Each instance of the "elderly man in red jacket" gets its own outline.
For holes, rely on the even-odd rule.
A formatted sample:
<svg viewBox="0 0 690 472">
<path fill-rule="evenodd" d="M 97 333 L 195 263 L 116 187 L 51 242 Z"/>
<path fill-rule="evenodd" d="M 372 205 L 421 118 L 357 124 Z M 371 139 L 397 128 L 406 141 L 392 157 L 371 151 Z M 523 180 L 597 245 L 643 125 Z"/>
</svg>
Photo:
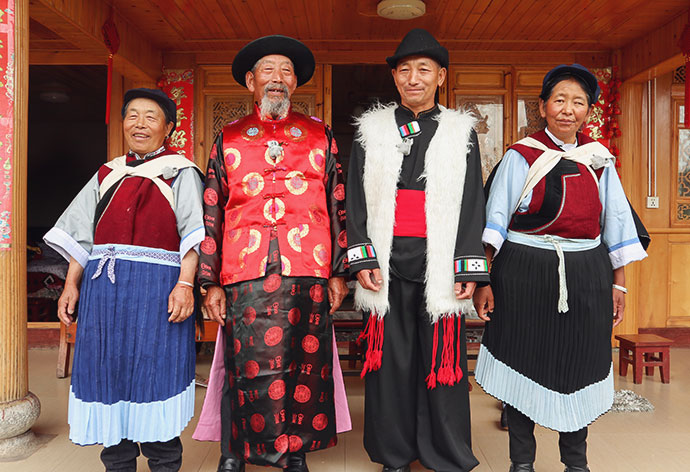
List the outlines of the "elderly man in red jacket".
<svg viewBox="0 0 690 472">
<path fill-rule="evenodd" d="M 331 316 L 348 291 L 344 281 L 346 252 L 344 190 L 342 172 L 336 158 L 337 149 L 329 129 L 318 119 L 292 111 L 290 97 L 296 88 L 311 79 L 315 66 L 313 55 L 305 45 L 295 39 L 274 35 L 255 40 L 244 47 L 232 63 L 233 77 L 255 95 L 254 112 L 224 127 L 211 150 L 204 196 L 206 238 L 201 247 L 199 280 L 208 293 L 204 304 L 210 317 L 223 325 L 227 349 L 224 356 L 226 372 L 221 403 L 221 460 L 217 471 L 243 471 L 245 463 L 281 467 L 290 472 L 308 472 L 304 453 L 336 444 Z"/>
</svg>

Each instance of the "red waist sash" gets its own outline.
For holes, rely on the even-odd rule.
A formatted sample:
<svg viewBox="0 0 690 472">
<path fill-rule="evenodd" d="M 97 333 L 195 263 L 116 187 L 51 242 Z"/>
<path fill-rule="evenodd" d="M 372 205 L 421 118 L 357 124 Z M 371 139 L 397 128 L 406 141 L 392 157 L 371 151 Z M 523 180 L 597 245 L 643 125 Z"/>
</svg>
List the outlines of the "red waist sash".
<svg viewBox="0 0 690 472">
<path fill-rule="evenodd" d="M 425 192 L 418 190 L 409 190 L 399 189 L 397 192 L 395 217 L 394 236 L 401 236 L 426 238 Z"/>
</svg>

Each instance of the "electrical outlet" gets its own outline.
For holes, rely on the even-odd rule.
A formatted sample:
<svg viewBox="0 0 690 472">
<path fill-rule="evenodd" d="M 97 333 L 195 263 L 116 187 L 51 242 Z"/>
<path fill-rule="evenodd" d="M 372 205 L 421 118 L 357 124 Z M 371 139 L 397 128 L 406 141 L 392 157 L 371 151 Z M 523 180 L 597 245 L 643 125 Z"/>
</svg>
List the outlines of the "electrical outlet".
<svg viewBox="0 0 690 472">
<path fill-rule="evenodd" d="M 646 205 L 648 209 L 658 209 L 659 207 L 659 197 L 657 196 L 648 196 L 647 199 L 647 205 Z"/>
</svg>

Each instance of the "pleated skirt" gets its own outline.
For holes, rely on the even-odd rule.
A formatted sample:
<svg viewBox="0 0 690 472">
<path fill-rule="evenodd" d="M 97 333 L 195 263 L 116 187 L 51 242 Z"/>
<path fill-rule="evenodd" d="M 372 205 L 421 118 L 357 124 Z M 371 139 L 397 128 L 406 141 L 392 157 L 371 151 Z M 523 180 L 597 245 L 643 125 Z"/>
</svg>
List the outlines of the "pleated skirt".
<svg viewBox="0 0 690 472">
<path fill-rule="evenodd" d="M 562 432 L 576 431 L 588 425 L 611 407 L 613 399 L 613 379 L 611 345 L 610 341 L 613 317 L 612 290 L 613 274 L 606 248 L 602 245 L 590 250 L 564 253 L 569 311 L 558 313 L 559 282 L 557 253 L 553 250 L 542 249 L 506 241 L 494 261 L 490 278 L 495 299 L 495 309 L 485 329 L 476 369 L 476 379 L 486 392 L 511 405 L 540 425 Z"/>
<path fill-rule="evenodd" d="M 139 442 L 166 441 L 178 436 L 193 416 L 195 357 L 193 316 L 181 323 L 168 323 L 168 297 L 179 276 L 179 264 L 151 262 L 151 258 L 128 257 L 111 261 L 109 275 L 106 270 L 93 280 L 99 264 L 99 259 L 89 260 L 83 274 L 69 403 L 70 440 L 81 445 L 102 444 L 106 447 L 117 444 L 124 438 Z"/>
</svg>

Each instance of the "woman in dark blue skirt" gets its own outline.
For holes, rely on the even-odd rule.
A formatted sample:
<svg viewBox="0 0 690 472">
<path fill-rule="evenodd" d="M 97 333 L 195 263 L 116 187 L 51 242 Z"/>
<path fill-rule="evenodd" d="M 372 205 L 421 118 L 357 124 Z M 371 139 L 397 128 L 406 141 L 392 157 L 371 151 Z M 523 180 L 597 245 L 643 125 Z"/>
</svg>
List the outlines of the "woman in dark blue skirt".
<svg viewBox="0 0 690 472">
<path fill-rule="evenodd" d="M 491 285 L 478 290 L 473 298 L 480 317 L 487 322 L 476 369 L 476 379 L 486 392 L 506 403 L 510 441 L 511 471 L 533 472 L 536 444 L 533 431 L 535 423 L 560 432 L 561 459 L 568 472 L 587 472 L 586 440 L 587 426 L 611 407 L 613 399 L 613 376 L 610 339 L 612 327 L 622 320 L 626 294 L 624 265 L 647 256 L 637 235 L 631 210 L 614 167 L 614 158 L 603 145 L 578 132 L 590 114 L 600 92 L 596 78 L 583 65 L 558 66 L 545 75 L 540 99 L 540 112 L 547 124 L 546 128 L 514 144 L 502 159 L 491 181 L 487 205 L 487 222 L 483 237 L 488 260 L 492 260 Z"/>
</svg>

